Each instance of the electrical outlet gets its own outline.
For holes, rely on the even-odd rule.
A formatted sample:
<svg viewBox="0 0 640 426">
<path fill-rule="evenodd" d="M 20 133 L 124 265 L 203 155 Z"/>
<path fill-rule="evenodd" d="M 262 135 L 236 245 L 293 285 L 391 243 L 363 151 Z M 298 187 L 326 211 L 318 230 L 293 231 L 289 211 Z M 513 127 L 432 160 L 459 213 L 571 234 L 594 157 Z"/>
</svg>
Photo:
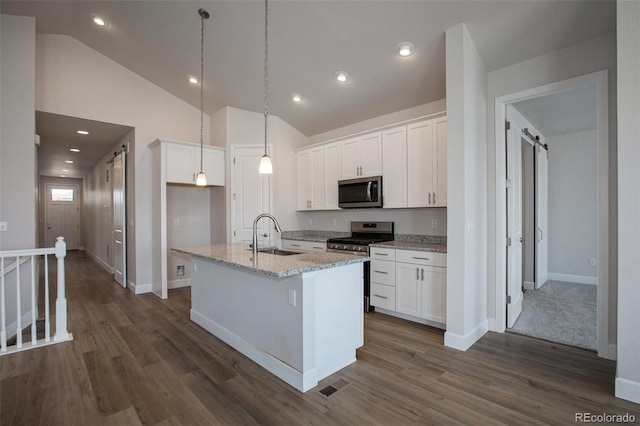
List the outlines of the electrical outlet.
<svg viewBox="0 0 640 426">
<path fill-rule="evenodd" d="M 314 223 L 313 222 L 312 218 L 309 218 L 308 222 L 310 226 Z"/>
<path fill-rule="evenodd" d="M 180 225 L 180 220 L 178 219 L 174 219 L 174 225 L 175 227 L 179 227 Z"/>
<path fill-rule="evenodd" d="M 592 266 L 596 266 L 596 258 L 590 258 L 589 261 L 589 265 Z"/>
<path fill-rule="evenodd" d="M 185 265 L 177 265 L 176 268 L 176 276 L 184 276 L 185 274 Z"/>
<path fill-rule="evenodd" d="M 1 232 L 8 231 L 8 222 L 0 222 L 0 230 Z"/>
<path fill-rule="evenodd" d="M 432 219 L 432 228 L 437 228 L 437 219 Z"/>
<path fill-rule="evenodd" d="M 296 306 L 296 290 L 292 289 L 290 289 L 289 288 L 288 293 L 289 304 L 294 307 Z"/>
<path fill-rule="evenodd" d="M 336 218 L 333 218 L 332 221 L 333 226 L 335 227 L 337 225 L 337 221 Z"/>
</svg>

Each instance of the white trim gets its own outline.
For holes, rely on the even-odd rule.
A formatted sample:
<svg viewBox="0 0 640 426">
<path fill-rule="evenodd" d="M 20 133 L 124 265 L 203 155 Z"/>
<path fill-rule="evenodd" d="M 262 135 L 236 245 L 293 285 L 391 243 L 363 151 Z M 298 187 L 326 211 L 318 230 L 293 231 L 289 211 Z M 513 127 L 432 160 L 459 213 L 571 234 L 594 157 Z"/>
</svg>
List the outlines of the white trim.
<svg viewBox="0 0 640 426">
<path fill-rule="evenodd" d="M 444 345 L 461 351 L 465 351 L 471 347 L 475 343 L 485 334 L 488 332 L 488 320 L 484 320 L 468 333 L 463 336 L 447 331 L 444 335 Z"/>
<path fill-rule="evenodd" d="M 617 360 L 617 345 L 615 344 L 609 344 L 608 347 L 608 353 L 604 355 L 602 355 L 604 358 L 612 360 Z"/>
<path fill-rule="evenodd" d="M 533 290 L 537 289 L 536 287 L 536 283 L 531 281 L 524 281 L 523 286 L 524 289 L 527 290 Z"/>
<path fill-rule="evenodd" d="M 18 349 L 17 345 L 9 346 L 5 352 L 0 352 L 0 355 L 6 355 L 19 352 L 25 351 L 30 349 L 42 347 L 51 345 L 63 342 L 72 341 L 74 336 L 70 333 L 68 333 L 68 336 L 62 339 L 58 340 L 50 339 L 52 340 L 47 341 L 43 339 L 36 341 L 36 344 L 33 344 L 31 340 L 24 342 L 22 346 Z"/>
<path fill-rule="evenodd" d="M 174 289 L 186 287 L 190 287 L 191 285 L 191 280 L 189 279 L 179 279 L 181 280 L 176 280 L 168 281 L 167 285 L 168 289 Z"/>
<path fill-rule="evenodd" d="M 615 397 L 619 398 L 639 404 L 640 404 L 640 383 L 616 377 L 615 384 Z"/>
<path fill-rule="evenodd" d="M 137 285 L 133 282 L 132 281 L 128 281 L 128 288 L 132 291 L 137 295 L 141 294 L 150 293 L 152 292 L 152 285 L 150 284 L 143 284 Z"/>
<path fill-rule="evenodd" d="M 311 369 L 305 374 L 294 368 L 286 364 L 235 334 L 219 324 L 207 318 L 203 315 L 192 309 L 191 308 L 190 313 L 191 320 L 249 358 L 293 387 L 301 392 L 305 392 L 318 384 L 317 373 L 317 369 Z M 355 358 L 339 369 L 343 368 L 357 360 Z"/>
<path fill-rule="evenodd" d="M 90 257 L 104 269 L 111 274 L 114 274 L 114 268 L 110 265 L 105 262 L 96 255 L 91 250 L 85 249 L 86 254 Z"/>
<path fill-rule="evenodd" d="M 609 171 L 608 163 L 609 159 L 608 70 L 604 70 L 502 96 L 495 98 L 495 195 L 496 234 L 495 245 L 495 291 L 496 299 L 495 312 L 488 314 L 493 317 L 489 322 L 491 331 L 504 332 L 506 324 L 506 247 L 504 243 L 506 239 L 506 204 L 504 186 L 506 179 L 504 122 L 506 105 L 514 102 L 543 96 L 595 84 L 597 108 L 597 202 L 597 255 L 598 273 L 597 308 L 597 346 L 599 356 L 605 356 L 609 351 L 608 316 L 609 304 L 609 228 L 609 181 L 608 177 Z"/>
<path fill-rule="evenodd" d="M 591 285 L 598 285 L 597 277 L 575 275 L 556 273 L 548 272 L 548 278 L 549 280 L 569 282 L 573 283 L 577 283 Z"/>
<path fill-rule="evenodd" d="M 427 325 L 432 327 L 441 329 L 446 330 L 446 324 L 438 322 L 429 320 L 422 318 L 393 311 L 382 308 L 375 306 L 375 312 L 391 316 L 410 321 Z"/>
</svg>

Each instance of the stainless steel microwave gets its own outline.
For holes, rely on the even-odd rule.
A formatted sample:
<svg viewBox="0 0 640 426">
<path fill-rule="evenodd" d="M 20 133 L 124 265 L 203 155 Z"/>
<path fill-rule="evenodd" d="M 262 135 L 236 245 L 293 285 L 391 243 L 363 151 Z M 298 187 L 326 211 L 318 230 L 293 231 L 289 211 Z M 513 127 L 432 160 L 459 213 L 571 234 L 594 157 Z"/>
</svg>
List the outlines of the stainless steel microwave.
<svg viewBox="0 0 640 426">
<path fill-rule="evenodd" d="M 344 208 L 378 208 L 382 207 L 383 200 L 382 191 L 382 176 L 369 177 L 343 180 L 338 181 L 339 201 L 339 207 Z"/>
</svg>

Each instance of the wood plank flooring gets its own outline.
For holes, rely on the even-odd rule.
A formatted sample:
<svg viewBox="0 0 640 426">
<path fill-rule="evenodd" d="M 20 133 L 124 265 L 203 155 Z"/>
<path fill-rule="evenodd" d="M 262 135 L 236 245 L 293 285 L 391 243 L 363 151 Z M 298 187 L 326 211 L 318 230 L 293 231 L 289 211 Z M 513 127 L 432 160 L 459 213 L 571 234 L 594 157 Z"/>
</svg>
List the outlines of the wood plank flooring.
<svg viewBox="0 0 640 426">
<path fill-rule="evenodd" d="M 594 353 L 513 334 L 488 334 L 465 353 L 443 347 L 443 331 L 375 313 L 365 315 L 365 346 L 359 350 L 357 362 L 322 381 L 319 386 L 302 395 L 189 320 L 190 288 L 172 290 L 165 302 L 152 294 L 136 296 L 114 283 L 109 275 L 81 252 L 70 252 L 67 257 L 67 280 L 70 330 L 75 339 L 71 342 L 0 357 L 0 425 L 266 425 L 313 424 L 321 425 L 488 424 L 574 424 L 575 412 L 634 414 L 640 422 L 640 406 L 614 398 L 615 363 L 598 358 Z M 349 383 L 327 398 L 318 390 L 341 379 Z"/>
</svg>

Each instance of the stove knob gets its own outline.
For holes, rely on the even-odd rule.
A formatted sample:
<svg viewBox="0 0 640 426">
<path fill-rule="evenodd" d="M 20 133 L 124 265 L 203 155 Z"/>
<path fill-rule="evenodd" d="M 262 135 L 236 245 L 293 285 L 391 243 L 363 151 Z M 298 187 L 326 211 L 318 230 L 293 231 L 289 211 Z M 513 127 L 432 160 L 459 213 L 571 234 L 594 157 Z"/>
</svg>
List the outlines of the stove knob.
<svg viewBox="0 0 640 426">
<path fill-rule="evenodd" d="M 358 246 L 357 249 L 357 251 L 364 251 L 365 247 L 361 246 Z"/>
</svg>

